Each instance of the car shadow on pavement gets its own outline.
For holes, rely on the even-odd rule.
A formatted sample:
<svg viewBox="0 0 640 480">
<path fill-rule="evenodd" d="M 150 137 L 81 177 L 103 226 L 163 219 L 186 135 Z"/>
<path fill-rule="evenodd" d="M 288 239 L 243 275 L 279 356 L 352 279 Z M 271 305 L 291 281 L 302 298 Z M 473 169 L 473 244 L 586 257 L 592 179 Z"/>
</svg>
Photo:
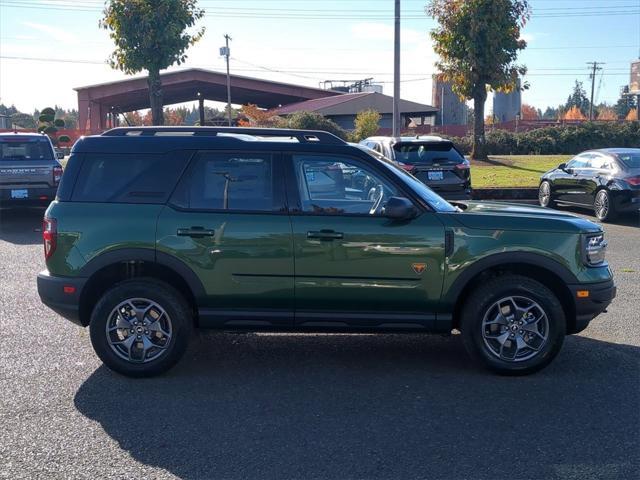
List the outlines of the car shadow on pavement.
<svg viewBox="0 0 640 480">
<path fill-rule="evenodd" d="M 0 208 L 0 239 L 17 245 L 30 245 L 42 243 L 42 233 L 41 235 L 42 224 L 45 208 L 41 207 L 24 207 L 20 208 Z"/>
<path fill-rule="evenodd" d="M 640 347 L 603 342 L 578 336 L 568 337 L 560 356 L 544 371 L 528 377 L 502 377 L 483 371 L 467 358 L 458 336 L 446 337 L 414 335 L 272 335 L 199 333 L 183 361 L 166 376 L 134 381 L 99 367 L 76 392 L 75 406 L 83 415 L 95 421 L 138 462 L 165 469 L 181 478 L 306 478 L 338 479 L 359 478 L 484 478 L 488 479 L 557 478 L 638 478 L 640 423 Z"/>
</svg>

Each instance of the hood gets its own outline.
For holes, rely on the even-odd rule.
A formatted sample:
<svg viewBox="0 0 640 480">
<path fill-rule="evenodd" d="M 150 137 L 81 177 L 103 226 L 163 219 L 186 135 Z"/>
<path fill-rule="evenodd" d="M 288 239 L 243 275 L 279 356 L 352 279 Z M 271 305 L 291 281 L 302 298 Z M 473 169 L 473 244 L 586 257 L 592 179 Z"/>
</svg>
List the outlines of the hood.
<svg viewBox="0 0 640 480">
<path fill-rule="evenodd" d="M 468 228 L 512 230 L 522 230 L 546 232 L 568 232 L 573 233 L 602 231 L 602 227 L 595 223 L 584 219 L 573 214 L 548 208 L 532 205 L 502 202 L 455 202 L 463 204 L 466 208 L 455 216 L 458 222 Z"/>
</svg>

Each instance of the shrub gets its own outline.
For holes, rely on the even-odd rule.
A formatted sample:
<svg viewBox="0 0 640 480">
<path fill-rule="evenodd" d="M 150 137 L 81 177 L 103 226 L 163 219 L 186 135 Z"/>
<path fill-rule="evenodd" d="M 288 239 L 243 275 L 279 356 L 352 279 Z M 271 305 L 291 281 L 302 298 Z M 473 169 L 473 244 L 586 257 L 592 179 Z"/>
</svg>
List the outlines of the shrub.
<svg viewBox="0 0 640 480">
<path fill-rule="evenodd" d="M 355 143 L 376 134 L 379 128 L 379 122 L 381 118 L 380 113 L 373 109 L 369 109 L 358 112 L 354 124 L 355 129 L 352 133 L 352 138 Z"/>
<path fill-rule="evenodd" d="M 517 154 L 525 155 L 534 154 L 576 154 L 584 150 L 613 147 L 640 147 L 640 123 L 636 121 L 619 123 L 614 122 L 606 123 L 587 122 L 577 125 L 553 126 L 517 133 L 501 130 L 494 130 L 487 133 L 487 149 L 489 153 L 494 155 Z M 471 150 L 472 139 L 468 136 L 464 137 L 450 137 L 463 153 L 468 154 Z"/>
<path fill-rule="evenodd" d="M 284 128 L 314 130 L 321 130 L 326 131 L 346 140 L 349 136 L 347 132 L 334 122 L 317 113 L 302 111 L 301 112 L 297 112 L 287 118 L 283 119 L 280 126 Z"/>
</svg>

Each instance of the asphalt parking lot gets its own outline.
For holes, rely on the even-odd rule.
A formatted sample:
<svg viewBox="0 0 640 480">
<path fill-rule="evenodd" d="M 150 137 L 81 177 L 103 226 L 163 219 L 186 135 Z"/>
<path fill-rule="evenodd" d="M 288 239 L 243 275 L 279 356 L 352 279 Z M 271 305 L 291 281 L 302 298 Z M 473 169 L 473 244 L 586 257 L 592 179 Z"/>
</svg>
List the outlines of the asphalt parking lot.
<svg viewBox="0 0 640 480">
<path fill-rule="evenodd" d="M 467 357 L 458 336 L 388 335 L 275 335 L 198 333 L 183 361 L 167 375 L 155 379 L 131 380 L 109 372 L 95 357 L 86 331 L 71 324 L 40 304 L 34 278 L 44 264 L 39 230 L 42 210 L 0 210 L 0 478 L 211 478 L 346 479 L 350 478 L 527 479 L 640 478 L 640 228 L 636 216 L 606 227 L 610 247 L 608 257 L 618 284 L 618 299 L 584 333 L 568 338 L 559 357 L 545 370 L 530 377 L 508 378 L 493 375 L 475 366 Z"/>
</svg>

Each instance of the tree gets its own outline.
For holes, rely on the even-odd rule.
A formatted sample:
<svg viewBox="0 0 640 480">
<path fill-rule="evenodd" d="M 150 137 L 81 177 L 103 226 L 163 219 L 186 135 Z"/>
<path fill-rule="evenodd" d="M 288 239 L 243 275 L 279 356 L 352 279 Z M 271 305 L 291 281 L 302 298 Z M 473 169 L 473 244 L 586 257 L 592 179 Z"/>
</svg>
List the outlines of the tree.
<svg viewBox="0 0 640 480">
<path fill-rule="evenodd" d="M 548 106 L 542 116 L 540 117 L 546 120 L 558 120 L 560 117 L 560 112 L 558 108 L 549 107 Z"/>
<path fill-rule="evenodd" d="M 629 111 L 635 107 L 636 101 L 635 96 L 631 95 L 628 95 L 629 87 L 625 86 L 621 92 L 620 97 L 617 102 L 613 107 L 617 115 L 621 118 L 625 118 L 629 113 Z"/>
<path fill-rule="evenodd" d="M 193 33 L 188 32 L 204 14 L 204 10 L 198 8 L 195 0 L 111 0 L 105 8 L 99 25 L 110 32 L 110 38 L 115 42 L 115 49 L 109 60 L 112 68 L 121 70 L 127 74 L 134 74 L 143 70 L 148 70 L 149 97 L 154 125 L 163 125 L 163 99 L 160 75 L 160 71 L 176 63 L 180 66 L 186 59 L 186 50 L 203 37 L 204 27 Z"/>
<path fill-rule="evenodd" d="M 587 115 L 589 111 L 590 102 L 583 87 L 583 83 L 576 80 L 573 90 L 571 94 L 568 98 L 563 110 L 567 112 L 574 107 L 576 107 L 581 111 L 583 115 Z"/>
<path fill-rule="evenodd" d="M 463 99 L 473 99 L 475 113 L 474 123 L 472 159 L 487 159 L 484 123 L 484 108 L 487 97 L 488 89 L 504 92 L 509 92 L 517 88 L 518 78 L 526 73 L 526 67 L 515 64 L 518 52 L 526 47 L 526 42 L 520 38 L 521 30 L 530 16 L 530 8 L 527 0 L 431 0 L 426 12 L 438 21 L 439 26 L 430 32 L 434 43 L 434 49 L 441 59 L 436 63 L 447 81 L 451 82 L 453 91 Z"/>
<path fill-rule="evenodd" d="M 640 118 L 638 112 L 639 112 L 637 108 L 631 108 L 625 118 L 625 120 L 630 121 L 635 121 L 640 120 Z"/>
<path fill-rule="evenodd" d="M 65 124 L 64 120 L 60 118 L 55 118 L 56 114 L 55 109 L 48 107 L 42 110 L 38 118 L 38 126 L 37 130 L 46 134 L 51 140 L 54 145 L 58 145 L 58 140 L 57 133 L 59 128 L 64 128 Z"/>
<path fill-rule="evenodd" d="M 353 141 L 358 142 L 368 137 L 375 135 L 379 128 L 379 124 L 381 117 L 380 113 L 373 109 L 369 109 L 358 112 L 355 119 L 354 124 L 355 128 L 352 134 Z"/>
<path fill-rule="evenodd" d="M 241 116 L 245 117 L 245 119 L 239 121 L 240 126 L 263 127 L 277 127 L 282 120 L 282 119 L 270 111 L 261 109 L 255 105 L 251 104 L 242 106 L 240 113 Z"/>
<path fill-rule="evenodd" d="M 536 120 L 540 118 L 540 115 L 538 110 L 534 107 L 527 104 L 522 104 L 521 107 L 521 116 L 522 120 Z"/>
<path fill-rule="evenodd" d="M 584 114 L 579 108 L 576 104 L 569 109 L 565 114 L 564 112 L 563 119 L 566 120 L 586 120 L 586 118 Z"/>
<path fill-rule="evenodd" d="M 285 119 L 283 119 L 280 126 L 284 128 L 315 130 L 322 130 L 333 134 L 343 139 L 347 139 L 348 135 L 347 132 L 334 122 L 315 112 L 311 112 L 301 111 L 302 112 L 297 112 Z"/>
<path fill-rule="evenodd" d="M 600 105 L 597 109 L 597 120 L 605 120 L 610 121 L 617 120 L 618 116 L 612 107 L 605 105 Z"/>
<path fill-rule="evenodd" d="M 11 115 L 11 120 L 12 124 L 18 127 L 29 129 L 35 129 L 37 126 L 36 122 L 32 115 L 18 112 Z"/>
</svg>

